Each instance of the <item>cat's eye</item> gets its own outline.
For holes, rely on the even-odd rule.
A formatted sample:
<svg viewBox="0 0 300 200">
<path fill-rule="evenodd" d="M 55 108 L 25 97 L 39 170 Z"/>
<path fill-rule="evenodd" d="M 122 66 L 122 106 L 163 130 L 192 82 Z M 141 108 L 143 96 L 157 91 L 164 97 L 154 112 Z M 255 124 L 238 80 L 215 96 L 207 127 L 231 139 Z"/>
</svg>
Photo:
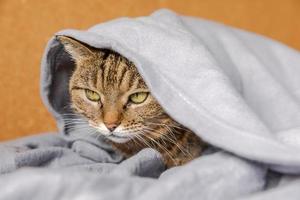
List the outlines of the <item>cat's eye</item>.
<svg viewBox="0 0 300 200">
<path fill-rule="evenodd" d="M 100 95 L 98 93 L 91 90 L 86 89 L 85 92 L 87 98 L 91 101 L 97 102 L 100 101 Z"/>
<path fill-rule="evenodd" d="M 136 92 L 138 93 L 131 94 L 129 97 L 130 102 L 135 103 L 133 104 L 138 104 L 142 103 L 146 100 L 148 96 L 148 92 Z"/>
</svg>

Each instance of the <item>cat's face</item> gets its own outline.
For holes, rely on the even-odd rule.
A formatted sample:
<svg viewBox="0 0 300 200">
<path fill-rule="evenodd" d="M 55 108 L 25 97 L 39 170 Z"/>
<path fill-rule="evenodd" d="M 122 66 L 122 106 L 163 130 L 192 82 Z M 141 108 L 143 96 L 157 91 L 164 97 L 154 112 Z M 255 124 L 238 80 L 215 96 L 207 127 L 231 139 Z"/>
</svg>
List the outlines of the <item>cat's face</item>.
<svg viewBox="0 0 300 200">
<path fill-rule="evenodd" d="M 134 65 L 125 58 L 114 52 L 107 50 L 97 50 L 89 48 L 72 39 L 64 37 L 59 37 L 60 41 L 64 44 L 65 48 L 72 56 L 76 62 L 76 66 L 69 83 L 69 90 L 73 107 L 76 112 L 84 116 L 87 120 L 89 125 L 112 141 L 118 143 L 124 143 L 135 137 L 150 137 L 152 138 L 159 137 L 167 131 L 167 127 L 175 122 L 166 114 L 162 108 L 150 93 L 145 83 Z"/>
</svg>

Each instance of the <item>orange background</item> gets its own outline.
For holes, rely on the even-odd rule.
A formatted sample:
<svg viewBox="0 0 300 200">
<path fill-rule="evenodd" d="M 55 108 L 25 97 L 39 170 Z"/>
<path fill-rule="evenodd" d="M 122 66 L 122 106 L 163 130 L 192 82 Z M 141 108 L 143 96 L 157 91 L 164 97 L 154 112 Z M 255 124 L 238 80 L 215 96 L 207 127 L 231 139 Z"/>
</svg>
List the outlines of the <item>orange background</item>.
<svg viewBox="0 0 300 200">
<path fill-rule="evenodd" d="M 159 8 L 166 7 L 174 10 L 182 14 L 203 17 L 266 35 L 283 42 L 295 48 L 300 49 L 300 0 L 172 0 L 67 0 L 0 0 L 0 95 L 0 140 L 4 140 L 56 129 L 54 121 L 41 102 L 39 95 L 39 86 L 40 60 L 47 41 L 56 31 L 66 28 L 72 28 L 85 29 L 94 24 L 118 17 L 125 16 L 136 16 L 147 15 Z"/>
</svg>

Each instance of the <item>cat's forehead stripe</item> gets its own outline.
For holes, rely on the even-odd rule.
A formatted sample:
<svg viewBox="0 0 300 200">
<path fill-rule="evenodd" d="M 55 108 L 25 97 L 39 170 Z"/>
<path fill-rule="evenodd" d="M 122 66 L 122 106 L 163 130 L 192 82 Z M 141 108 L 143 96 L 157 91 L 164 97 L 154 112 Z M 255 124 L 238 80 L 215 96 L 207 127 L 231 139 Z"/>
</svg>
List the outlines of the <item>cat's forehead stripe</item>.
<svg viewBox="0 0 300 200">
<path fill-rule="evenodd" d="M 101 70 L 101 88 L 104 89 L 104 82 L 105 76 L 104 67 L 106 63 L 106 61 L 108 57 L 109 53 L 108 55 L 108 52 L 105 52 L 104 56 L 102 57 L 102 61 L 99 67 L 100 69 L 98 70 Z"/>
<path fill-rule="evenodd" d="M 120 87 L 122 81 L 127 70 L 126 65 L 125 66 L 124 62 L 120 62 L 118 66 L 117 75 L 117 79 L 118 87 Z"/>
<path fill-rule="evenodd" d="M 128 70 L 124 73 L 123 79 L 122 77 L 119 89 L 125 91 L 127 91 L 130 86 L 130 84 L 132 76 L 132 71 Z"/>
<path fill-rule="evenodd" d="M 103 75 L 103 70 L 99 68 L 98 71 L 96 79 L 97 79 L 96 82 L 96 86 L 95 84 L 96 88 L 101 88 L 99 89 L 103 90 L 103 86 L 101 78 Z"/>
<path fill-rule="evenodd" d="M 130 90 L 139 88 L 138 87 L 140 82 L 140 78 L 139 77 L 135 77 L 135 79 L 131 82 L 132 84 L 130 88 L 128 89 Z"/>
<path fill-rule="evenodd" d="M 102 80 L 103 88 L 105 88 L 107 84 L 107 77 L 109 73 L 109 67 L 107 67 L 107 64 L 104 64 L 103 67 L 103 75 Z"/>
<path fill-rule="evenodd" d="M 116 66 L 118 61 L 117 57 L 118 58 L 115 54 L 110 54 L 112 55 L 109 55 L 107 60 L 106 61 L 104 72 L 106 72 L 105 74 L 104 87 L 113 86 L 115 84 L 116 80 L 115 73 L 116 75 Z"/>
<path fill-rule="evenodd" d="M 94 81 L 87 80 L 86 84 L 91 85 L 103 91 L 109 92 L 109 90 L 118 88 L 119 90 L 124 92 L 129 90 L 133 90 L 139 88 L 146 88 L 145 84 L 135 67 L 133 63 L 128 60 L 117 53 L 109 51 L 104 51 L 100 57 L 101 62 L 96 65 L 98 65 L 96 75 L 92 76 L 92 77 L 87 74 L 86 73 L 84 79 L 90 77 Z"/>
</svg>

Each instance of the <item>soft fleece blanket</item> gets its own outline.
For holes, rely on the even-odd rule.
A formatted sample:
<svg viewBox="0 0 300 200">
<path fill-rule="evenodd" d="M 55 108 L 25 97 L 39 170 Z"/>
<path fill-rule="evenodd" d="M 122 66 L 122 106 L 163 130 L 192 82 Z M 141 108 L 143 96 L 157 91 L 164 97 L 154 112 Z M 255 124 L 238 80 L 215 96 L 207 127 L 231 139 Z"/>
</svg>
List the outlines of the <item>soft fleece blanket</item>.
<svg viewBox="0 0 300 200">
<path fill-rule="evenodd" d="M 2 143 L 0 147 L 0 199 L 139 199 L 181 199 L 223 200 L 232 199 L 254 200 L 277 199 L 300 199 L 300 53 L 284 45 L 258 35 L 201 19 L 178 15 L 170 10 L 160 10 L 147 17 L 131 18 L 121 18 L 97 25 L 87 30 L 64 30 L 55 34 L 69 36 L 97 48 L 108 48 L 118 52 L 134 62 L 154 95 L 167 112 L 176 120 L 192 130 L 211 146 L 203 156 L 183 166 L 164 170 L 159 153 L 151 149 L 146 149 L 126 161 L 99 138 L 95 138 L 81 131 L 67 128 L 64 116 L 71 113 L 67 87 L 68 80 L 74 67 L 73 62 L 54 36 L 48 43 L 42 62 L 41 75 L 41 90 L 42 98 L 46 106 L 56 119 L 59 130 L 58 134 L 49 133 Z"/>
</svg>

